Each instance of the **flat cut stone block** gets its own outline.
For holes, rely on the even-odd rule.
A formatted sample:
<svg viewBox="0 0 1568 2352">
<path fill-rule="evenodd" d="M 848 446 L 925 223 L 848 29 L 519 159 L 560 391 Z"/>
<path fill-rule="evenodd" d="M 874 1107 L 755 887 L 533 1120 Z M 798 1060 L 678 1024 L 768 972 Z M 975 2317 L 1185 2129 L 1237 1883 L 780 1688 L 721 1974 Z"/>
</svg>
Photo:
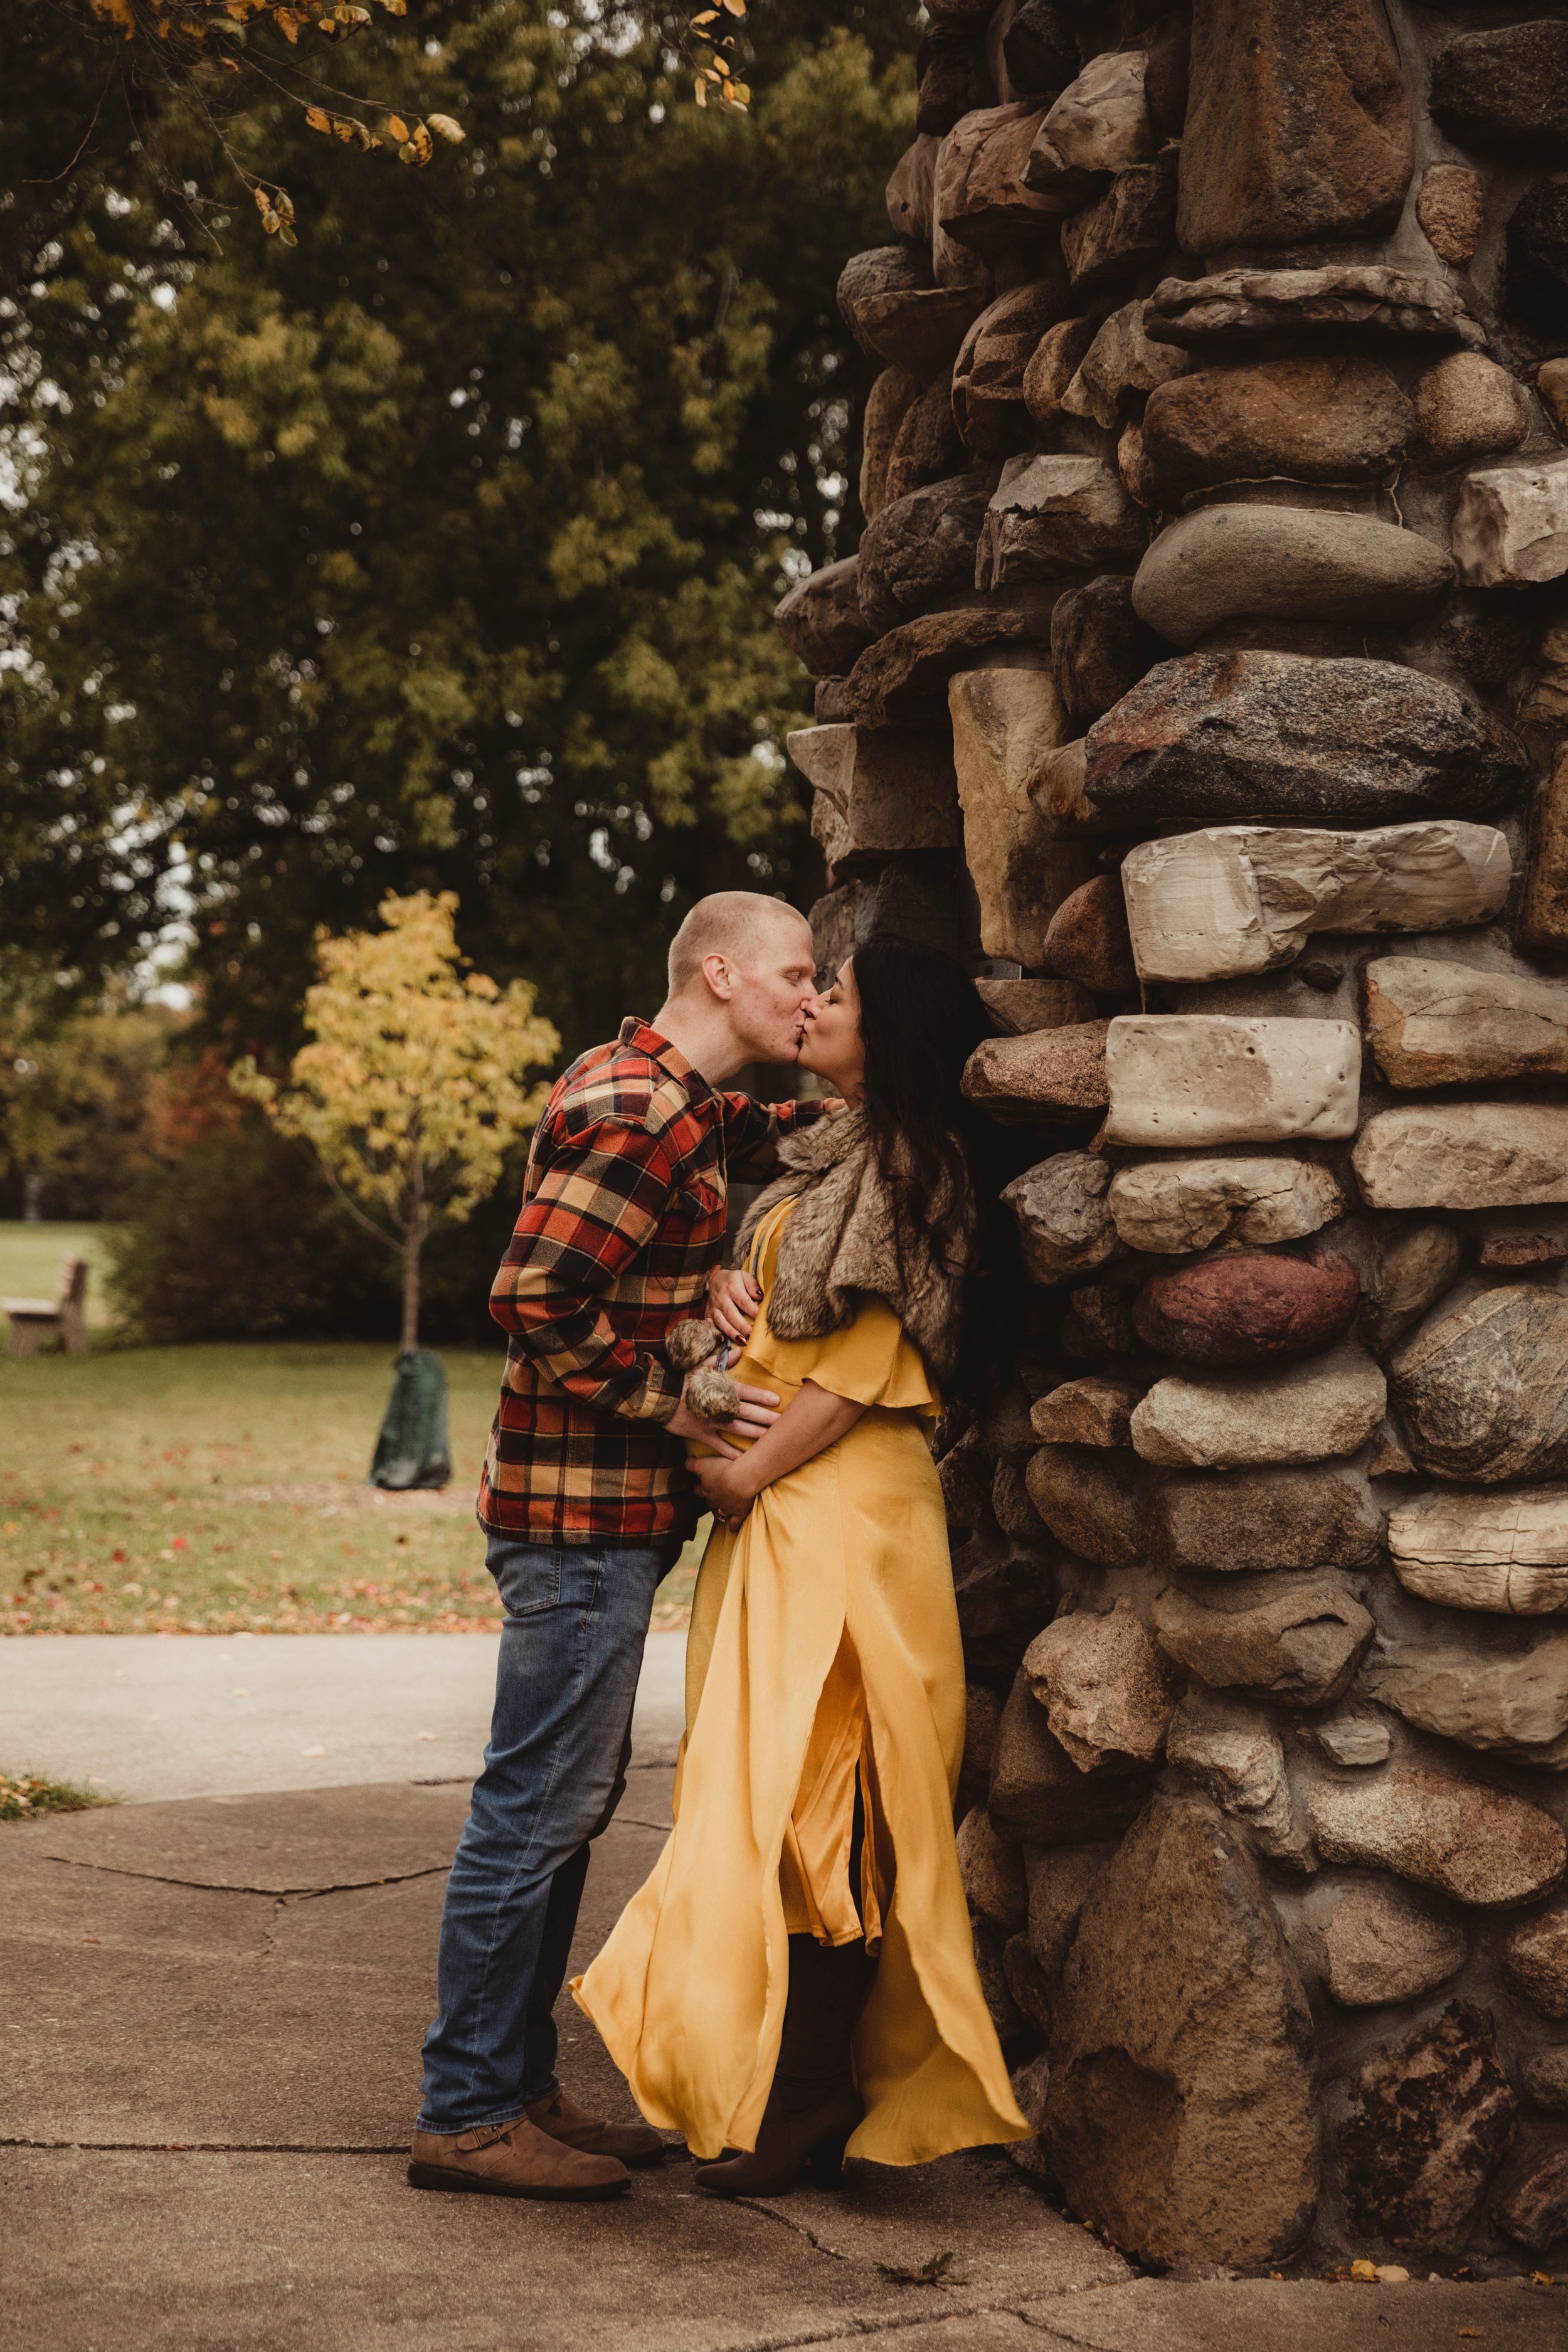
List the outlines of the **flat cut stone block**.
<svg viewBox="0 0 1568 2352">
<path fill-rule="evenodd" d="M 1392 1564 L 1402 1585 L 1420 1597 L 1445 1607 L 1531 1616 L 1568 1612 L 1568 1485 L 1539 1485 L 1479 1494 L 1434 1491 L 1399 1507 L 1389 1516 L 1388 1540 Z"/>
<path fill-rule="evenodd" d="M 1354 1772 L 1341 1780 L 1320 1771 L 1303 1778 L 1303 1790 L 1322 1856 L 1331 1861 L 1384 1869 L 1480 1909 L 1509 1906 L 1547 1893 L 1560 1882 L 1568 1855 L 1568 1839 L 1557 1822 L 1541 1808 L 1479 1781 L 1420 1767 L 1390 1766 Z"/>
<path fill-rule="evenodd" d="M 1110 1187 L 1110 1210 L 1121 1240 L 1130 1247 L 1152 1254 L 1178 1254 L 1207 1249 L 1218 1244 L 1262 1245 L 1305 1237 L 1343 1213 L 1346 1201 L 1331 1170 L 1317 1163 L 1283 1155 L 1279 1157 L 1184 1158 L 1138 1163 L 1117 1171 Z"/>
<path fill-rule="evenodd" d="M 1110 1024 L 1105 1054 L 1110 1106 L 1106 1140 L 1121 1145 L 1202 1146 L 1309 1138 L 1341 1140 L 1356 1133 L 1361 1053 L 1358 1031 L 1346 1022 L 1179 1014 L 1120 1016 Z"/>
<path fill-rule="evenodd" d="M 1373 1113 L 1365 1123 L 1352 1156 L 1363 1199 L 1372 1208 L 1486 1208 L 1568 1201 L 1568 1105 L 1500 1102 L 1397 1107 Z"/>
<path fill-rule="evenodd" d="M 1368 964 L 1364 976 L 1367 1028 L 1379 1070 L 1393 1086 L 1414 1087 L 1510 1079 L 1534 1075 L 1568 1076 L 1568 984 L 1519 973 L 1481 971 L 1426 958 L 1385 958 Z"/>
<path fill-rule="evenodd" d="M 1512 864 L 1505 837 L 1493 826 L 1440 819 L 1355 833 L 1308 827 L 1216 826 L 1142 844 L 1121 863 L 1121 875 L 1137 971 L 1144 980 L 1199 982 L 1279 969 L 1295 960 L 1314 932 L 1432 931 L 1478 925 L 1494 919 L 1507 902 Z"/>
<path fill-rule="evenodd" d="M 1562 1770 L 1568 1767 L 1568 1635 L 1539 1641 L 1530 1651 L 1496 1654 L 1451 1643 L 1418 1643 L 1386 1653 L 1369 1672 L 1368 1684 L 1376 1697 L 1419 1727 L 1477 1750 L 1494 1753 L 1539 1769 Z"/>
<path fill-rule="evenodd" d="M 1355 1454 L 1370 1439 L 1384 1414 L 1387 1398 L 1384 1376 L 1373 1359 L 1347 1347 L 1305 1365 L 1235 1379 L 1213 1375 L 1172 1376 L 1156 1382 L 1131 1417 L 1133 1447 L 1143 1460 L 1173 1468 L 1219 1469 L 1275 1463 L 1301 1464 Z"/>
<path fill-rule="evenodd" d="M 1568 457 L 1474 471 L 1467 478 L 1453 520 L 1452 542 L 1462 582 L 1475 587 L 1521 586 L 1555 579 L 1568 572 Z"/>
<path fill-rule="evenodd" d="M 909 850 L 949 848 L 959 845 L 960 823 L 954 772 L 944 744 L 926 731 L 866 730 L 852 724 L 834 724 L 796 730 L 785 739 L 790 756 L 814 787 L 812 829 L 832 874 L 857 859 Z"/>
<path fill-rule="evenodd" d="M 1382 1548 L 1383 1517 L 1362 1470 L 1351 1463 L 1324 1462 L 1303 1467 L 1287 1466 L 1167 1475 L 1155 1480 L 1152 1531 L 1147 1555 L 1170 1570 L 1226 1574 L 1366 1568 L 1377 1564 Z"/>
<path fill-rule="evenodd" d="M 1133 585 L 1134 604 L 1141 617 L 1169 643 L 1186 649 L 1196 646 L 1210 632 L 1238 617 L 1310 619 L 1388 625 L 1420 618 L 1450 586 L 1455 572 L 1450 557 L 1420 535 L 1369 517 L 1279 506 L 1222 505 L 1184 517 L 1163 530 L 1142 558 Z"/>
</svg>

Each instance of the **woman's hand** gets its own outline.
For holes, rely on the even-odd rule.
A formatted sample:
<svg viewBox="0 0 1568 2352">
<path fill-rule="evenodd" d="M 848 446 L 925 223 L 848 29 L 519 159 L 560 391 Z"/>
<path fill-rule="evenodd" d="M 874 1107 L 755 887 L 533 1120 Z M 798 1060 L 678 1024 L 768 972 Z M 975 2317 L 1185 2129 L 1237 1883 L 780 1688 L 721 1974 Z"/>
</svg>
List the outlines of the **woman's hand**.
<svg viewBox="0 0 1568 2352">
<path fill-rule="evenodd" d="M 760 1286 L 748 1272 L 715 1268 L 708 1279 L 707 1318 L 730 1340 L 742 1347 L 748 1342 L 762 1295 Z"/>
<path fill-rule="evenodd" d="M 705 1506 L 732 1528 L 739 1528 L 755 1500 L 755 1486 L 745 1475 L 745 1456 L 711 1454 L 692 1459 L 689 1465 Z"/>
</svg>

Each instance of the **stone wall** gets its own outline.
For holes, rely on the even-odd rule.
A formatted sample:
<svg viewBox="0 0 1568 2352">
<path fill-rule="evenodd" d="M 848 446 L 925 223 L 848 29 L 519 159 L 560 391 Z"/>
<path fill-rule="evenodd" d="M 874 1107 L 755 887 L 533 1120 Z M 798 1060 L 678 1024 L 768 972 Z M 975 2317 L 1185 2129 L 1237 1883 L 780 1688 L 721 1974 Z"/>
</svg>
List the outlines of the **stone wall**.
<svg viewBox="0 0 1568 2352">
<path fill-rule="evenodd" d="M 928 1 L 918 136 L 889 183 L 890 242 L 848 265 L 838 298 L 858 340 L 885 364 L 866 404 L 860 552 L 798 586 L 777 620 L 817 682 L 816 725 L 793 739 L 830 877 L 815 920 L 826 962 L 879 923 L 947 941 L 973 959 L 1005 1034 L 974 1056 L 968 1088 L 1025 1146 L 1009 1200 L 1032 1277 L 1027 1343 L 1007 1402 L 977 1426 L 950 1421 L 942 1463 L 973 1689 L 962 1849 L 986 1990 L 1040 2137 L 1022 2157 L 1129 2253 L 1158 2264 L 1529 2267 L 1568 2227 L 1568 15 L 1365 0 Z"/>
</svg>

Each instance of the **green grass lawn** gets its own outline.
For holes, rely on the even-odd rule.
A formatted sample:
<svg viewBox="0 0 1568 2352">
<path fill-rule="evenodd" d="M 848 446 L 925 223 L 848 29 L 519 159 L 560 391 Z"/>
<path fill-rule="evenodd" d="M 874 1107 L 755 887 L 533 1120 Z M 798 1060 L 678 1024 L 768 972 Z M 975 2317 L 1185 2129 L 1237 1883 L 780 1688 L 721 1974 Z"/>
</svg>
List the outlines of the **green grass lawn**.
<svg viewBox="0 0 1568 2352">
<path fill-rule="evenodd" d="M 500 1617 L 471 1506 L 500 1381 L 500 1353 L 446 1350 L 455 1479 L 445 1496 L 375 1496 L 363 1483 L 391 1380 L 392 1350 L 384 1346 L 250 1343 L 0 1360 L 0 1630 L 16 1633 L 481 1630 Z M 693 1545 L 661 1591 L 656 1625 L 684 1623 L 697 1553 Z"/>
<path fill-rule="evenodd" d="M 0 1296 L 52 1299 L 58 1295 L 61 1258 L 69 1254 L 87 1258 L 89 1267 L 87 1305 L 89 1326 L 105 1329 L 112 1320 L 108 1297 L 107 1273 L 110 1244 L 117 1228 L 104 1223 L 0 1221 Z"/>
</svg>

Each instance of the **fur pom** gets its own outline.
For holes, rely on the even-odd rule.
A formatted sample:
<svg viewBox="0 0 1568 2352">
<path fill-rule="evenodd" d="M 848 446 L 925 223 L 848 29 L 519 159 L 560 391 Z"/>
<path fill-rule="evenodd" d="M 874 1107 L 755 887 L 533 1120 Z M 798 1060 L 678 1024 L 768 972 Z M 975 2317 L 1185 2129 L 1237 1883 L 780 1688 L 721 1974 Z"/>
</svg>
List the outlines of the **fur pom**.
<svg viewBox="0 0 1568 2352">
<path fill-rule="evenodd" d="M 685 1402 L 699 1420 L 712 1424 L 728 1423 L 738 1412 L 742 1402 L 737 1385 L 727 1373 L 710 1365 L 703 1365 L 688 1376 L 685 1390 Z"/>
<path fill-rule="evenodd" d="M 680 1321 L 671 1328 L 665 1339 L 665 1356 L 671 1368 L 684 1374 L 692 1373 L 718 1351 L 723 1343 L 722 1336 L 715 1325 L 704 1319 L 692 1318 Z"/>
</svg>

